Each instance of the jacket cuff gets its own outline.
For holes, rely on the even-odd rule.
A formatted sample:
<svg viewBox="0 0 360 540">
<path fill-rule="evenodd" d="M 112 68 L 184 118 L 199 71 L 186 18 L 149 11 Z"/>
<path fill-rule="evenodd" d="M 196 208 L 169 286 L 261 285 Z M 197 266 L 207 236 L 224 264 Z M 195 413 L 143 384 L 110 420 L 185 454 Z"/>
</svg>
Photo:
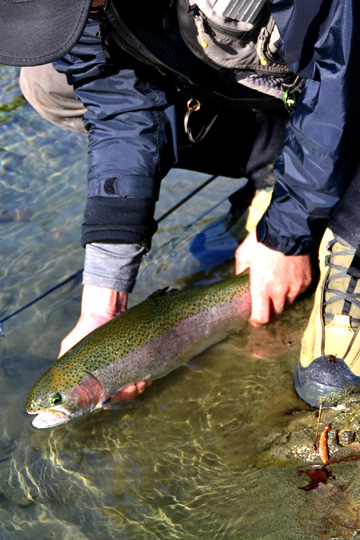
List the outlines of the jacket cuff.
<svg viewBox="0 0 360 540">
<path fill-rule="evenodd" d="M 266 215 L 264 215 L 259 222 L 256 229 L 256 233 L 257 241 L 263 244 L 270 249 L 281 252 L 286 255 L 299 255 L 313 252 L 317 250 L 320 240 L 318 237 L 310 239 L 304 238 L 298 238 L 281 236 L 275 232 L 272 231 L 268 225 Z"/>
<path fill-rule="evenodd" d="M 129 244 L 137 244 L 150 250 L 152 237 L 158 228 L 153 216 L 155 209 L 155 200 L 151 199 L 142 199 L 126 197 L 92 197 L 88 199 L 84 215 L 84 222 L 82 226 L 82 233 L 81 242 L 83 246 L 91 242 Z"/>
</svg>

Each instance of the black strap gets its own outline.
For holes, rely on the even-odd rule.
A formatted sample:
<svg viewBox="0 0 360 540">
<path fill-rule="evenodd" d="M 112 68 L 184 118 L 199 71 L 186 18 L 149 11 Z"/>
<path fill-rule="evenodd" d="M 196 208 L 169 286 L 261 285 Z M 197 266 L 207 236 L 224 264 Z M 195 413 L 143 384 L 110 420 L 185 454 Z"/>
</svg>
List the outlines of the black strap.
<svg viewBox="0 0 360 540">
<path fill-rule="evenodd" d="M 347 272 L 350 275 L 358 279 L 360 278 L 360 247 L 358 247 L 356 251 L 351 264 Z"/>
</svg>

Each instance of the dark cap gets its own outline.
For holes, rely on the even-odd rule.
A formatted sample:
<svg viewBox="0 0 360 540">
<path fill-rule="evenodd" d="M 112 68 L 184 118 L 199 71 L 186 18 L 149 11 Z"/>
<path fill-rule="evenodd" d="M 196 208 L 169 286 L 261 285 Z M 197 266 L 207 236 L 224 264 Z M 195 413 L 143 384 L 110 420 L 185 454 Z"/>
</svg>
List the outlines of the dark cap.
<svg viewBox="0 0 360 540">
<path fill-rule="evenodd" d="M 0 63 L 9 65 L 22 66 L 40 65 L 52 62 L 66 54 L 77 42 L 83 31 L 90 12 L 92 0 L 0 0 Z"/>
</svg>

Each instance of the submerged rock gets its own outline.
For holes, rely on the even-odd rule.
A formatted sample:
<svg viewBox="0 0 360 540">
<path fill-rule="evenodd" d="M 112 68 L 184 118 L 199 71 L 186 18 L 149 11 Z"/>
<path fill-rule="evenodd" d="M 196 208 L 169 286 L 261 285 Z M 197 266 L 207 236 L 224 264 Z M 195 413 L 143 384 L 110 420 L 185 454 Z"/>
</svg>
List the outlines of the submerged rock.
<svg viewBox="0 0 360 540">
<path fill-rule="evenodd" d="M 342 398 L 335 407 L 322 409 L 317 438 L 316 433 L 319 414 L 318 410 L 298 410 L 289 415 L 289 421 L 280 434 L 275 434 L 269 442 L 268 447 L 259 457 L 258 466 L 288 466 L 314 464 L 324 465 L 319 455 L 317 446 L 319 436 L 325 426 L 332 425 L 328 435 L 328 451 L 330 460 L 345 446 L 356 449 L 356 443 L 360 443 L 360 394 L 351 394 Z M 358 459 L 355 449 L 353 460 Z"/>
</svg>

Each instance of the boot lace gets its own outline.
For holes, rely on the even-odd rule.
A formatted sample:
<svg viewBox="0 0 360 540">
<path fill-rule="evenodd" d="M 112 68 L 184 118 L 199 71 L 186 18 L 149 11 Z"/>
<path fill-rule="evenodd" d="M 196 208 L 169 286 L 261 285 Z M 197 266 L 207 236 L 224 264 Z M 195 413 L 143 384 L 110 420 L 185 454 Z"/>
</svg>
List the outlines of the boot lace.
<svg viewBox="0 0 360 540">
<path fill-rule="evenodd" d="M 336 302 L 340 302 L 341 309 L 337 310 L 338 314 L 346 315 L 350 317 L 351 326 L 356 329 L 360 324 L 360 292 L 355 292 L 358 281 L 358 279 L 347 273 L 348 267 L 337 264 L 333 261 L 339 256 L 353 256 L 356 249 L 343 247 L 345 248 L 341 251 L 327 255 L 325 263 L 329 268 L 328 280 L 325 284 L 325 293 L 323 305 L 323 312 L 326 324 L 328 324 L 334 316 L 334 312 L 328 312 L 327 307 Z M 336 280 L 340 280 L 345 287 L 341 290 L 334 286 L 330 286 L 330 282 L 334 282 Z M 354 314 L 354 307 L 359 317 L 350 316 L 351 310 Z M 329 242 L 329 250 L 335 244 L 336 240 Z"/>
</svg>

